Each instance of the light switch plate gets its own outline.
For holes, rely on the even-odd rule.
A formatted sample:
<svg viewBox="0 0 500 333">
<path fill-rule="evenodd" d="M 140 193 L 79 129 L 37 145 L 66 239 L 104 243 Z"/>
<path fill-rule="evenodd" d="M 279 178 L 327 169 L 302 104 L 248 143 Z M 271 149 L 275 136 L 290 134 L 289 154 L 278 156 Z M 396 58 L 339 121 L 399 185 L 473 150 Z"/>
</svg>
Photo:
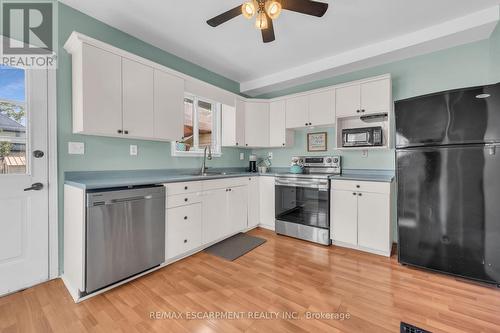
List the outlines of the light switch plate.
<svg viewBox="0 0 500 333">
<path fill-rule="evenodd" d="M 68 154 L 70 154 L 83 155 L 85 152 L 85 144 L 82 142 L 68 142 Z"/>
<path fill-rule="evenodd" d="M 244 157 L 245 159 L 244 153 L 240 153 L 240 160 L 244 160 Z"/>
<path fill-rule="evenodd" d="M 368 150 L 362 150 L 362 157 L 364 158 L 368 157 Z"/>
<path fill-rule="evenodd" d="M 138 146 L 136 145 L 130 145 L 130 155 L 133 156 L 137 156 L 138 154 Z"/>
<path fill-rule="evenodd" d="M 268 152 L 268 159 L 271 160 L 273 159 L 273 152 Z"/>
</svg>

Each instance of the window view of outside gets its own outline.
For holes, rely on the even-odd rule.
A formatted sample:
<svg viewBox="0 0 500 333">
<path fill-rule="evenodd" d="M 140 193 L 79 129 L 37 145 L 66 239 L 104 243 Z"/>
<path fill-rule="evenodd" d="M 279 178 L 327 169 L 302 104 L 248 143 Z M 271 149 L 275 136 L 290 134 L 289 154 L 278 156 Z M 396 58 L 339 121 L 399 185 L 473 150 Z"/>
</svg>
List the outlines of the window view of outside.
<svg viewBox="0 0 500 333">
<path fill-rule="evenodd" d="M 176 142 L 176 151 L 198 151 L 203 149 L 207 146 L 214 146 L 214 122 L 216 118 L 214 115 L 214 106 L 212 103 L 201 100 L 195 97 L 186 97 L 184 100 L 184 137 L 182 142 Z"/>
<path fill-rule="evenodd" d="M 212 104 L 202 101 L 198 101 L 198 117 L 199 147 L 202 148 L 212 145 L 212 135 L 213 121 Z"/>
<path fill-rule="evenodd" d="M 27 135 L 26 131 L 27 121 L 26 109 L 25 86 L 25 73 L 23 69 L 0 66 L 0 174 L 22 174 L 26 173 L 26 151 Z"/>
</svg>

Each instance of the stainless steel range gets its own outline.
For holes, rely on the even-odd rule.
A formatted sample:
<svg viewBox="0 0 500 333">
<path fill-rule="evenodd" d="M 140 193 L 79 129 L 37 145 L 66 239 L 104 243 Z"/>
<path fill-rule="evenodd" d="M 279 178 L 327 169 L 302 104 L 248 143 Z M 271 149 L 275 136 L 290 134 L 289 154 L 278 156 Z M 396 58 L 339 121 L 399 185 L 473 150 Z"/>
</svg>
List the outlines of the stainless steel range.
<svg viewBox="0 0 500 333">
<path fill-rule="evenodd" d="M 292 165 L 300 165 L 303 169 L 303 174 L 283 174 L 276 178 L 275 185 L 275 209 L 276 213 L 275 226 L 276 233 L 301 239 L 325 245 L 330 245 L 330 183 L 329 176 L 341 174 L 341 156 L 324 156 L 318 157 L 308 156 L 306 157 L 292 157 Z"/>
</svg>

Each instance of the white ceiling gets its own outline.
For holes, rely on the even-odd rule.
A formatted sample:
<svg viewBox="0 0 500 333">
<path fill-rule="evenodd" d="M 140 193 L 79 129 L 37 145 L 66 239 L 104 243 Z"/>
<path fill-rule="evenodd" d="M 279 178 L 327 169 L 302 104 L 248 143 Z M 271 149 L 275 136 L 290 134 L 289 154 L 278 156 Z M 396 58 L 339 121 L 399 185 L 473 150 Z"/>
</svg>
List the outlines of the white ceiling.
<svg viewBox="0 0 500 333">
<path fill-rule="evenodd" d="M 253 27 L 253 23 L 240 16 L 216 28 L 207 25 L 206 20 L 240 4 L 243 0 L 103 0 L 61 0 L 66 4 L 151 44 L 238 82 L 242 83 L 243 90 L 262 93 L 292 78 L 306 77 L 310 80 L 314 65 L 309 70 L 304 66 L 356 50 L 398 38 L 500 4 L 499 0 L 323 0 L 331 5 L 323 18 L 307 16 L 285 10 L 275 23 L 276 41 L 264 45 L 259 31 Z M 301 69 L 288 76 L 282 74 L 296 68 Z M 467 39 L 478 39 L 477 34 Z M 486 38 L 484 30 L 480 38 Z M 491 33 L 491 25 L 486 33 Z M 484 19 L 484 15 L 475 21 Z"/>
</svg>

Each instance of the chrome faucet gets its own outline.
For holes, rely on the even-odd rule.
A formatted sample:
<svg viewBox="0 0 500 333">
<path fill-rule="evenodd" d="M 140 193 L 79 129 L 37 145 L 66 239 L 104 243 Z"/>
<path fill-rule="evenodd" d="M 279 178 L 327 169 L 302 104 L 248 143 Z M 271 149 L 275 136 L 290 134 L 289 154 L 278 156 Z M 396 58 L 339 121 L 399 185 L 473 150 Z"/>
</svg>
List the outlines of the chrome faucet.
<svg viewBox="0 0 500 333">
<path fill-rule="evenodd" d="M 212 156 L 211 147 L 209 144 L 207 147 L 206 145 L 204 149 L 202 165 L 200 170 L 200 174 L 203 175 L 205 174 L 208 167 L 206 167 L 206 160 L 212 160 Z M 207 148 L 208 150 L 208 156 L 207 153 Z"/>
</svg>

